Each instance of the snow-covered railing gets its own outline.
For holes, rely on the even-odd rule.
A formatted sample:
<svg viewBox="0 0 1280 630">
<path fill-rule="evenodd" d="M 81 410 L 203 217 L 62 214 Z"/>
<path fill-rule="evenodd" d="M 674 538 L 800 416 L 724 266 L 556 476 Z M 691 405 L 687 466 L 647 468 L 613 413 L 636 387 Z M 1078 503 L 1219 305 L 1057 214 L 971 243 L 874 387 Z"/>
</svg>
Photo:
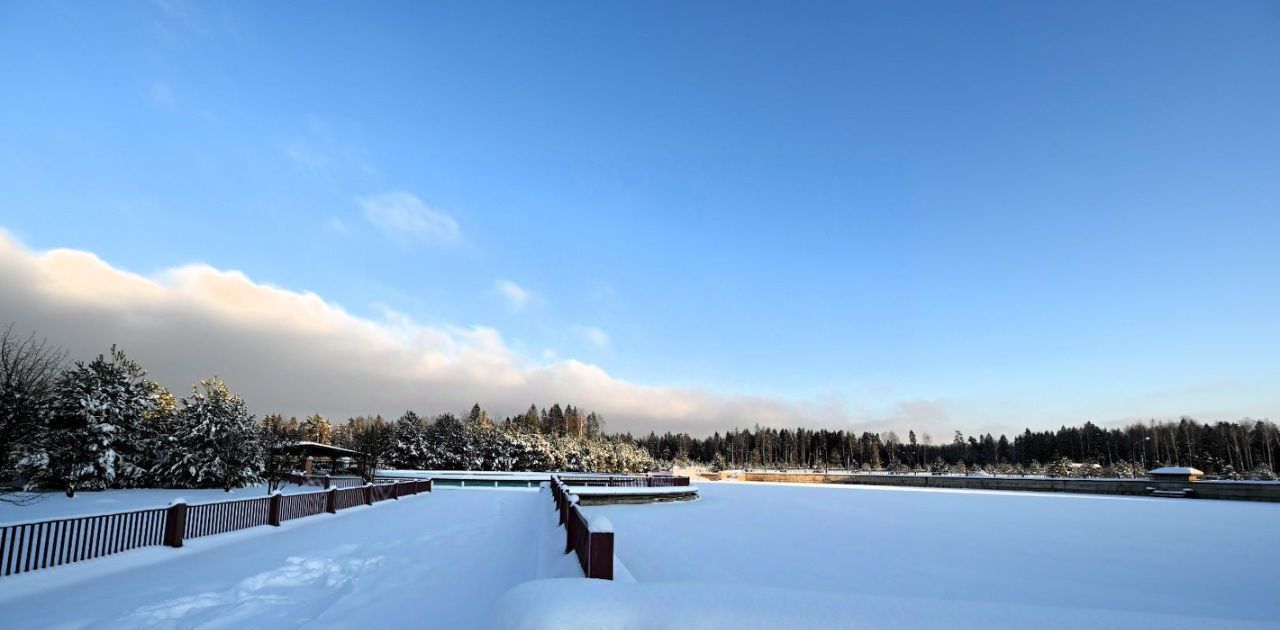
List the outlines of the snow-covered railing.
<svg viewBox="0 0 1280 630">
<path fill-rule="evenodd" d="M 9 575 L 91 559 L 132 549 L 162 544 L 166 517 L 165 507 L 142 510 L 19 523 L 0 526 L 0 575 Z"/>
<path fill-rule="evenodd" d="M 0 576 L 16 574 L 95 558 L 137 548 L 163 545 L 182 548 L 185 539 L 218 534 L 264 525 L 279 526 L 282 521 L 320 514 L 431 491 L 432 480 L 422 479 L 341 489 L 332 487 L 325 491 L 285 496 L 277 492 L 269 496 L 189 505 L 182 499 L 175 500 L 169 507 L 0 525 Z"/>
<path fill-rule="evenodd" d="M 576 552 L 585 577 L 609 580 L 613 579 L 614 532 L 611 523 L 602 517 L 588 519 L 577 504 L 577 498 L 565 484 L 557 477 L 553 476 L 549 482 L 559 515 L 559 522 L 565 526 L 566 534 L 565 553 Z"/>
<path fill-rule="evenodd" d="M 571 486 L 585 486 L 592 487 L 596 486 L 613 487 L 681 487 L 690 485 L 690 477 L 660 476 L 603 475 L 599 476 L 580 476 L 564 477 L 562 481 Z"/>
<path fill-rule="evenodd" d="M 206 503 L 186 506 L 184 538 L 192 538 L 229 532 L 268 524 L 274 512 L 277 521 L 280 504 L 279 495 L 273 494 L 273 496 Z"/>
</svg>

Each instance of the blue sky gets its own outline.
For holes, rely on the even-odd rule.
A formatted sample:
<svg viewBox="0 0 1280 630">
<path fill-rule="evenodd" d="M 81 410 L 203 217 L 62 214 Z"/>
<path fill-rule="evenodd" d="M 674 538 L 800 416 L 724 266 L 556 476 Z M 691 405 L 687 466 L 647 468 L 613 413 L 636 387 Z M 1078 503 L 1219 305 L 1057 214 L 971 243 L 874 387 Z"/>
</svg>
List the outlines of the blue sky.
<svg viewBox="0 0 1280 630">
<path fill-rule="evenodd" d="M 884 420 L 913 405 L 932 405 L 959 429 L 1193 414 L 1280 416 L 1275 356 L 1280 349 L 1280 4 L 1259 2 L 567 3 L 313 3 L 304 11 L 285 3 L 2 3 L 0 17 L 0 226 L 33 251 L 68 248 L 94 253 L 115 268 L 146 275 L 193 263 L 241 271 L 255 282 L 317 295 L 359 317 L 382 322 L 388 310 L 426 326 L 490 326 L 527 365 L 574 358 L 627 382 L 854 409 L 851 419 Z"/>
</svg>

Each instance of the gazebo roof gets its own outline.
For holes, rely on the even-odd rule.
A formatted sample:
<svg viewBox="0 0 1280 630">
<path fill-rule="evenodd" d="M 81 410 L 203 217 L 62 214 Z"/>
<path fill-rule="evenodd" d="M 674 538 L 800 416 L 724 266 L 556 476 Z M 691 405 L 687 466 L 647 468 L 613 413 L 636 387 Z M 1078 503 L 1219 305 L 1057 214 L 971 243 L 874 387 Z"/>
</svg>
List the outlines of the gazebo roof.
<svg viewBox="0 0 1280 630">
<path fill-rule="evenodd" d="M 283 452 L 294 453 L 309 456 L 323 456 L 332 458 L 362 455 L 359 451 L 311 441 L 300 441 L 293 444 L 277 449 Z"/>
</svg>

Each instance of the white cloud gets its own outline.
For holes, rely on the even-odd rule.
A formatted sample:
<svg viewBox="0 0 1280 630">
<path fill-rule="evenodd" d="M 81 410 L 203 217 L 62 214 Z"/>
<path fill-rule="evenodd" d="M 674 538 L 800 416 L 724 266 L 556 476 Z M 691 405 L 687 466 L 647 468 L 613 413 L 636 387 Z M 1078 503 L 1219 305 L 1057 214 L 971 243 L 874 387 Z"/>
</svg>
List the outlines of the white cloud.
<svg viewBox="0 0 1280 630">
<path fill-rule="evenodd" d="M 156 81 L 152 86 L 150 92 L 150 96 L 153 102 L 159 105 L 167 107 L 172 107 L 175 103 L 175 97 L 172 88 L 166 83 L 162 81 Z"/>
<path fill-rule="evenodd" d="M 497 289 L 507 301 L 510 307 L 514 310 L 522 310 L 527 304 L 532 297 L 532 293 L 514 282 L 507 280 L 500 280 L 495 283 Z"/>
<path fill-rule="evenodd" d="M 602 349 L 606 349 L 610 347 L 611 340 L 608 334 L 600 328 L 591 326 L 581 326 L 577 329 L 581 335 L 587 342 L 596 347 Z"/>
<path fill-rule="evenodd" d="M 74 358 L 92 357 L 117 342 L 179 396 L 196 380 L 217 373 L 243 395 L 255 413 L 277 412 L 300 415 L 318 410 L 335 418 L 374 413 L 393 417 L 410 408 L 426 413 L 466 409 L 476 400 L 500 417 L 525 410 L 530 403 L 570 402 L 603 413 L 613 431 L 683 430 L 698 433 L 754 424 L 828 426 L 848 419 L 844 410 L 830 405 L 795 404 L 768 397 L 718 394 L 694 388 L 655 387 L 618 380 L 600 367 L 549 355 L 530 361 L 508 347 L 499 331 L 483 326 L 425 325 L 385 308 L 377 318 L 359 317 L 317 295 L 257 283 L 242 273 L 194 263 L 145 276 L 121 270 L 82 250 L 56 249 L 35 253 L 0 231 L 0 322 L 15 321 L 20 330 L 35 332 L 68 349 Z"/>
<path fill-rule="evenodd" d="M 298 143 L 293 143 L 284 148 L 285 155 L 291 160 L 309 170 L 315 171 L 319 171 L 324 169 L 331 165 L 332 161 L 329 156 L 322 152 L 313 149 L 304 144 Z"/>
<path fill-rule="evenodd" d="M 417 241 L 440 244 L 458 240 L 461 236 L 458 224 L 452 217 L 429 207 L 413 194 L 402 191 L 397 191 L 357 199 L 367 221 L 394 239 L 405 241 Z"/>
</svg>

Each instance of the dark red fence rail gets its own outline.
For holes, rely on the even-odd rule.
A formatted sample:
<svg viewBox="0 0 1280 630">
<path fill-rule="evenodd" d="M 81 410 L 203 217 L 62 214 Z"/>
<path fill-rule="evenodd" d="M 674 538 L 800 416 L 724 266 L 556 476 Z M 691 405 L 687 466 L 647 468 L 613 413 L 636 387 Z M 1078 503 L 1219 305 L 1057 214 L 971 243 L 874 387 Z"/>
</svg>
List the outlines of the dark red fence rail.
<svg viewBox="0 0 1280 630">
<path fill-rule="evenodd" d="M 681 487 L 690 485 L 690 477 L 658 476 L 611 476 L 574 476 L 560 478 L 564 484 L 570 486 L 605 487 Z"/>
<path fill-rule="evenodd" d="M 181 548 L 183 540 L 265 525 L 277 526 L 284 521 L 425 492 L 432 492 L 432 482 L 428 479 L 342 489 L 332 487 L 327 491 L 285 496 L 278 494 L 266 497 L 197 504 L 176 503 L 169 507 L 41 521 L 0 525 L 0 576 L 21 573 L 100 557 L 136 548 L 163 545 Z"/>
<path fill-rule="evenodd" d="M 162 536 L 166 509 L 158 508 L 143 510 L 0 526 L 0 575 L 8 575 L 91 559 L 132 549 L 163 544 Z"/>
<path fill-rule="evenodd" d="M 326 511 L 328 493 L 322 492 L 291 495 L 283 495 L 280 500 L 280 519 L 284 521 L 319 514 Z"/>
<path fill-rule="evenodd" d="M 188 505 L 185 523 L 184 539 L 224 533 L 268 524 L 272 499 L 268 497 Z"/>
<path fill-rule="evenodd" d="M 362 487 L 337 490 L 334 491 L 335 499 L 334 510 L 340 510 L 367 504 L 366 499 L 366 489 Z"/>
<path fill-rule="evenodd" d="M 388 484 L 378 484 L 368 487 L 372 494 L 374 502 L 378 501 L 390 499 L 399 497 L 395 493 L 400 484 L 398 483 L 390 483 Z"/>
<path fill-rule="evenodd" d="M 614 535 L 612 531 L 592 531 L 588 520 L 577 504 L 577 498 L 559 477 L 552 476 L 550 482 L 553 498 L 556 503 L 560 523 L 564 525 L 566 530 L 566 540 L 565 553 L 576 552 L 584 577 L 613 580 L 613 563 Z"/>
</svg>

